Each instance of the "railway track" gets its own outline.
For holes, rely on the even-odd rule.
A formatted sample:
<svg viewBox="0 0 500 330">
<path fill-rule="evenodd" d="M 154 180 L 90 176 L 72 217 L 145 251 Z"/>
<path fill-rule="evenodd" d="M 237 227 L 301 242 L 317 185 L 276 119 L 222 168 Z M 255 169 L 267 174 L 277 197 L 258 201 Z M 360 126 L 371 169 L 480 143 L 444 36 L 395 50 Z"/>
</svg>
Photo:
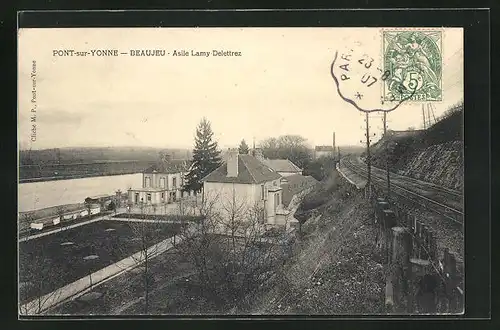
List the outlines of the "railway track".
<svg viewBox="0 0 500 330">
<path fill-rule="evenodd" d="M 454 190 L 419 180 L 391 173 L 391 192 L 414 204 L 418 205 L 442 216 L 449 220 L 461 225 L 463 225 L 464 221 L 462 205 L 462 194 Z M 372 183 L 377 186 L 385 190 L 387 184 L 385 171 L 375 167 L 372 167 L 371 175 Z M 366 179 L 368 175 L 368 171 L 363 164 L 355 163 L 350 159 L 346 159 L 341 163 L 358 175 Z"/>
</svg>

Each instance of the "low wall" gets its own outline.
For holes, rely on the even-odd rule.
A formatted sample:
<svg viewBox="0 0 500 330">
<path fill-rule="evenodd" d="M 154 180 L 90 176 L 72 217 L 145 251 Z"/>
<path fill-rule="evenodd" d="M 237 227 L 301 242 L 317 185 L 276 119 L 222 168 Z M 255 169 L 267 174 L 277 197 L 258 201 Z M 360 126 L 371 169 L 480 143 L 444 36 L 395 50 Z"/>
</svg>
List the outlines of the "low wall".
<svg viewBox="0 0 500 330">
<path fill-rule="evenodd" d="M 457 257 L 445 247 L 442 252 L 438 250 L 435 233 L 420 217 L 398 207 L 377 196 L 377 191 L 372 187 L 372 201 L 374 205 L 374 219 L 373 224 L 377 227 L 379 232 L 375 246 L 382 254 L 389 269 L 386 286 L 386 305 L 388 313 L 405 314 L 417 313 L 422 314 L 451 313 L 462 313 L 464 308 L 464 295 L 462 287 L 462 277 L 457 270 Z"/>
</svg>

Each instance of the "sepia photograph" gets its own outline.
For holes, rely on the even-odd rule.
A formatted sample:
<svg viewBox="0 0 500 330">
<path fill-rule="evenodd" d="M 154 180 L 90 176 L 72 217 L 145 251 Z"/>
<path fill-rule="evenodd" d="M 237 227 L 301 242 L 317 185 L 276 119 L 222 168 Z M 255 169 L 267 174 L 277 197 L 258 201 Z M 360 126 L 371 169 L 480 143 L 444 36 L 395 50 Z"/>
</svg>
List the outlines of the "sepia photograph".
<svg viewBox="0 0 500 330">
<path fill-rule="evenodd" d="M 464 217 L 464 41 L 463 28 L 412 27 L 370 27 L 30 28 L 18 28 L 18 316 L 252 315 L 461 315 L 465 312 Z"/>
</svg>

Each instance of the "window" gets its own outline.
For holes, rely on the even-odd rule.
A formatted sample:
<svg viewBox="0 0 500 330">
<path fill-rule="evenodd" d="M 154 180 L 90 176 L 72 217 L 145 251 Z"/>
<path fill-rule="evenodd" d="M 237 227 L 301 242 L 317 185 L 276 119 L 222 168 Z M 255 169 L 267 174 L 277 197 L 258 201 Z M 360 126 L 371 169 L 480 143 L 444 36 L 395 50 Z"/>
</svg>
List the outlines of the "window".
<svg viewBox="0 0 500 330">
<path fill-rule="evenodd" d="M 263 184 L 261 186 L 261 199 L 264 200 L 265 200 L 265 188 Z"/>
<path fill-rule="evenodd" d="M 160 187 L 162 188 L 166 188 L 166 182 L 165 177 L 161 177 L 160 180 Z"/>
<path fill-rule="evenodd" d="M 145 180 L 144 187 L 148 188 L 149 186 L 150 188 L 150 177 L 145 177 Z"/>
<path fill-rule="evenodd" d="M 174 177 L 172 180 L 172 184 L 174 189 L 176 189 L 176 183 L 177 179 L 176 181 L 177 178 Z"/>
<path fill-rule="evenodd" d="M 147 201 L 150 202 L 151 200 L 151 193 L 148 193 L 147 196 Z"/>
<path fill-rule="evenodd" d="M 163 201 L 165 194 L 163 191 L 161 194 L 161 198 Z"/>
<path fill-rule="evenodd" d="M 281 203 L 280 198 L 280 194 L 279 193 L 275 196 L 277 196 L 277 205 L 280 205 Z"/>
<path fill-rule="evenodd" d="M 139 203 L 139 193 L 135 193 L 135 202 L 136 204 Z"/>
</svg>

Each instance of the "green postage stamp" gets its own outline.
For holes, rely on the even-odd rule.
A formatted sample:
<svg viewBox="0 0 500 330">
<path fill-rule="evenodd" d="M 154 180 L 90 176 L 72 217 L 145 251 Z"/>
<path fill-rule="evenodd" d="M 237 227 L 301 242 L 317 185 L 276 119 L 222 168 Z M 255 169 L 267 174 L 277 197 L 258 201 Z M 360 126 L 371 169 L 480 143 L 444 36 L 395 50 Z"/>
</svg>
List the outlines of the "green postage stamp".
<svg viewBox="0 0 500 330">
<path fill-rule="evenodd" d="M 383 101 L 397 101 L 404 100 L 422 102 L 442 101 L 442 30 L 416 29 L 394 29 L 394 30 L 382 30 L 383 54 L 383 59 L 384 71 L 389 73 L 388 78 L 383 85 Z"/>
</svg>

